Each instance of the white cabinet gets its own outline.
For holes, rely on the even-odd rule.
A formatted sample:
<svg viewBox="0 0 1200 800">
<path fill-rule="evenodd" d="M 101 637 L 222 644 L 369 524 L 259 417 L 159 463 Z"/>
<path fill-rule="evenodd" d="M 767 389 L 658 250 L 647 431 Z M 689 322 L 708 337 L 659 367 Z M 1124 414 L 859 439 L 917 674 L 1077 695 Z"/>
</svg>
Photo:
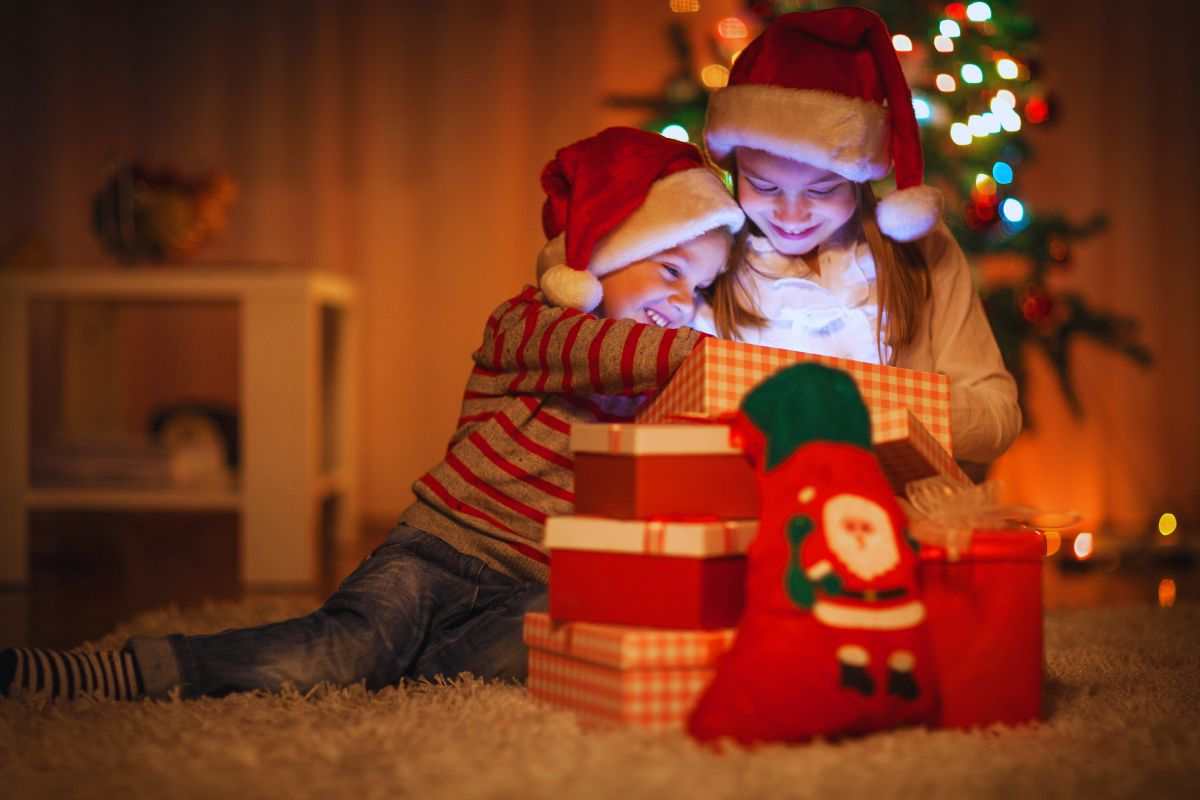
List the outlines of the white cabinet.
<svg viewBox="0 0 1200 800">
<path fill-rule="evenodd" d="M 332 274 L 260 268 L 147 267 L 123 269 L 0 271 L 0 583 L 22 585 L 29 581 L 29 512 L 37 509 L 152 510 L 157 511 L 226 510 L 240 514 L 240 573 L 244 585 L 311 586 L 318 578 L 328 535 L 344 541 L 356 530 L 355 485 L 356 326 L 353 286 L 346 278 Z M 238 309 L 240 465 L 236 487 L 228 490 L 124 490 L 35 486 L 31 479 L 31 308 L 42 301 L 114 305 L 122 303 L 233 303 Z"/>
</svg>

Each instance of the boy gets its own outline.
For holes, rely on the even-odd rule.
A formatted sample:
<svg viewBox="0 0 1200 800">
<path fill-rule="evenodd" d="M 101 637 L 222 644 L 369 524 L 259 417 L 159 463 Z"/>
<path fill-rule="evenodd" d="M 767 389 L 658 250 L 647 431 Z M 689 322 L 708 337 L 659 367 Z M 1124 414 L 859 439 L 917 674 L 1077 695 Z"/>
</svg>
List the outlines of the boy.
<svg viewBox="0 0 1200 800">
<path fill-rule="evenodd" d="M 545 609 L 548 558 L 540 543 L 546 516 L 571 513 L 574 496 L 569 434 L 572 423 L 629 419 L 652 391 L 662 386 L 703 335 L 685 328 L 694 314 L 696 297 L 724 268 L 732 238 L 744 222 L 742 212 L 694 147 L 632 128 L 611 128 L 560 150 L 543 172 L 543 227 L 549 240 L 539 258 L 539 290 L 529 287 L 490 314 L 464 395 L 461 415 L 444 460 L 414 483 L 416 498 L 388 539 L 314 612 L 302 618 L 210 635 L 131 640 L 121 651 L 96 653 L 19 649 L 0 652 L 0 694 L 72 697 L 87 693 L 119 699 L 164 696 L 177 686 L 185 698 L 259 689 L 276 690 L 288 681 L 302 691 L 321 682 L 381 688 L 404 679 L 471 672 L 482 678 L 524 679 L 527 662 L 520 629 L 525 611 Z"/>
</svg>

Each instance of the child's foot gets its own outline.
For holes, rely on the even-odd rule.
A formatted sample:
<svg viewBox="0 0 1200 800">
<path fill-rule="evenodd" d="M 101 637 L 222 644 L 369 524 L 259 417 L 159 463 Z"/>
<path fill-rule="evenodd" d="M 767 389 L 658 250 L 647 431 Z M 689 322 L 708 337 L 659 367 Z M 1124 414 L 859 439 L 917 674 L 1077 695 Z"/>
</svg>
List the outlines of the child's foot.
<svg viewBox="0 0 1200 800">
<path fill-rule="evenodd" d="M 82 695 L 117 700 L 131 700 L 140 698 L 143 694 L 142 678 L 134 655 L 130 650 L 112 651 L 60 651 L 30 648 L 17 648 L 0 651 L 0 696 L 18 697 L 37 696 L 52 699 L 73 699 Z"/>
</svg>

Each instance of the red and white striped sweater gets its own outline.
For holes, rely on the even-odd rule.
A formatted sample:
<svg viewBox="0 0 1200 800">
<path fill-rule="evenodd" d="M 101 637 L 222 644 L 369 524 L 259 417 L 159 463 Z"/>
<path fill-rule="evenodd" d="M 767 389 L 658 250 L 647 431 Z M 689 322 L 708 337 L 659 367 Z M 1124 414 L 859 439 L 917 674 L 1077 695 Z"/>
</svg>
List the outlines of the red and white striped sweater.
<svg viewBox="0 0 1200 800">
<path fill-rule="evenodd" d="M 548 557 L 541 543 L 546 517 L 571 513 L 574 503 L 573 461 L 568 446 L 572 423 L 629 420 L 650 395 L 663 385 L 704 335 L 688 328 L 663 329 L 627 320 L 602 319 L 580 311 L 549 306 L 537 288 L 529 287 L 501 305 L 488 318 L 480 348 L 473 354 L 474 366 L 465 390 L 460 418 L 444 459 L 412 485 L 418 500 L 401 515 L 400 521 L 440 537 L 460 551 L 482 559 L 492 567 L 518 578 L 545 582 L 548 578 Z"/>
</svg>

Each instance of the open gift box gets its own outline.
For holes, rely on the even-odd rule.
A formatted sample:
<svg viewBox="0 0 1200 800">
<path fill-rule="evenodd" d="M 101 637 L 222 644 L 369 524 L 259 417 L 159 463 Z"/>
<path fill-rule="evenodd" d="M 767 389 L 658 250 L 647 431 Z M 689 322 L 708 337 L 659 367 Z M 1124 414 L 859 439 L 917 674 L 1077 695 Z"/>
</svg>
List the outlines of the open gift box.
<svg viewBox="0 0 1200 800">
<path fill-rule="evenodd" d="M 716 660 L 732 645 L 733 629 L 706 631 L 663 630 L 572 622 L 555 624 L 547 613 L 527 613 L 524 623 L 524 640 L 529 649 L 528 689 L 535 698 L 576 711 L 584 722 L 620 723 L 655 730 L 681 728 L 695 703 L 713 678 Z"/>
<path fill-rule="evenodd" d="M 884 409 L 908 409 L 945 452 L 953 453 L 950 426 L 950 381 L 945 375 L 772 348 L 707 337 L 688 355 L 667 384 L 637 416 L 637 423 L 673 422 L 697 417 L 712 418 L 737 409 L 743 397 L 760 382 L 784 367 L 803 362 L 815 362 L 843 370 L 852 377 L 872 417 Z"/>
<path fill-rule="evenodd" d="M 681 629 L 708 629 L 735 626 L 744 604 L 745 552 L 758 529 L 758 521 L 634 521 L 581 516 L 561 516 L 548 519 L 544 543 L 550 549 L 552 566 L 549 593 L 549 615 L 556 621 L 577 621 Z"/>
<path fill-rule="evenodd" d="M 999 723 L 1015 724 L 1038 719 L 1041 713 L 1043 678 L 1043 631 L 1042 576 L 1045 538 L 1036 530 L 974 530 L 968 547 L 953 561 L 942 547 L 921 546 L 919 571 L 941 695 L 940 726 L 967 727 Z"/>
</svg>

